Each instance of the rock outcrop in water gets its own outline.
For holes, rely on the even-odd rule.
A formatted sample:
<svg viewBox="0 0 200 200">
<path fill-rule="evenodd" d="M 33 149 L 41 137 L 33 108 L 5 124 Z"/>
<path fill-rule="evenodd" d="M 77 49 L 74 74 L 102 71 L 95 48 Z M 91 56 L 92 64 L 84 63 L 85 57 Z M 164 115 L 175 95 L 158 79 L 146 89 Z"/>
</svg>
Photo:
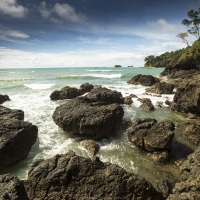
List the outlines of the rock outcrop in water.
<svg viewBox="0 0 200 200">
<path fill-rule="evenodd" d="M 158 82 L 160 82 L 160 80 L 158 78 L 154 77 L 151 75 L 142 75 L 140 74 L 133 77 L 133 78 L 127 81 L 127 83 L 131 84 L 140 85 L 147 86 L 151 86 Z"/>
<path fill-rule="evenodd" d="M 143 119 L 139 118 L 134 121 L 133 121 L 131 125 L 128 129 L 128 138 L 130 142 L 142 149 L 150 152 L 154 152 L 153 157 L 155 161 L 158 161 L 163 162 L 167 159 L 172 147 L 172 142 L 174 135 L 173 131 L 175 130 L 175 126 L 171 121 L 165 120 L 167 121 L 158 122 L 154 119 L 149 118 L 145 118 Z"/>
<path fill-rule="evenodd" d="M 70 100 L 66 103 L 56 108 L 55 112 L 53 114 L 53 119 L 57 125 L 65 131 L 72 133 L 84 135 L 89 136 L 96 138 L 107 137 L 115 134 L 117 130 L 120 127 L 124 113 L 123 108 L 119 105 L 123 100 L 122 94 L 119 92 L 110 90 L 106 88 L 98 87 L 92 90 L 85 96 Z"/>
<path fill-rule="evenodd" d="M 29 200 L 28 196 L 27 196 L 23 182 L 16 177 L 10 174 L 3 174 L 5 175 L 0 175 L 0 199 L 3 200 Z"/>
<path fill-rule="evenodd" d="M 50 99 L 53 100 L 71 99 L 75 98 L 86 93 L 91 91 L 94 87 L 93 85 L 88 83 L 85 83 L 81 85 L 79 89 L 74 87 L 71 87 L 67 86 L 63 88 L 60 90 L 56 90 L 50 95 Z"/>
<path fill-rule="evenodd" d="M 149 92 L 159 94 L 171 94 L 173 93 L 174 85 L 175 84 L 172 84 L 164 82 L 158 82 L 156 83 L 152 86 L 146 89 L 146 92 Z"/>
<path fill-rule="evenodd" d="M 10 101 L 10 99 L 8 95 L 4 95 L 0 94 L 0 104 L 2 104 L 7 101 Z"/>
<path fill-rule="evenodd" d="M 93 158 L 98 152 L 100 147 L 99 147 L 98 143 L 97 143 L 93 140 L 83 140 L 80 144 L 86 151 L 91 158 Z"/>
<path fill-rule="evenodd" d="M 0 169 L 2 169 L 14 164 L 26 158 L 33 144 L 36 142 L 37 138 L 37 134 L 38 130 L 36 126 L 31 124 L 31 123 L 23 121 L 24 117 L 24 115 L 23 111 L 19 110 L 11 110 L 11 109 L 0 106 Z"/>
<path fill-rule="evenodd" d="M 198 148 L 195 152 L 188 156 L 187 160 L 183 162 L 183 163 L 180 167 L 180 169 L 181 181 L 177 183 L 173 189 L 173 194 L 172 194 L 166 199 L 171 200 L 175 200 L 192 199 L 196 200 L 200 199 L 200 154 L 200 148 Z"/>
<path fill-rule="evenodd" d="M 141 108 L 146 111 L 153 111 L 154 110 L 154 106 L 149 98 L 145 98 L 143 99 L 139 99 L 139 100 L 141 103 L 140 108 Z"/>
<path fill-rule="evenodd" d="M 143 199 L 156 200 L 160 200 L 164 199 L 162 195 L 153 188 L 151 184 L 144 179 L 134 174 L 127 172 L 119 166 L 108 163 L 102 163 L 97 157 L 93 162 L 91 159 L 78 156 L 72 152 L 70 152 L 64 155 L 57 155 L 51 159 L 38 161 L 34 163 L 28 174 L 28 179 L 25 183 L 26 190 L 30 200 L 37 199 L 49 200 L 53 199 L 114 199 L 139 200 Z"/>
</svg>

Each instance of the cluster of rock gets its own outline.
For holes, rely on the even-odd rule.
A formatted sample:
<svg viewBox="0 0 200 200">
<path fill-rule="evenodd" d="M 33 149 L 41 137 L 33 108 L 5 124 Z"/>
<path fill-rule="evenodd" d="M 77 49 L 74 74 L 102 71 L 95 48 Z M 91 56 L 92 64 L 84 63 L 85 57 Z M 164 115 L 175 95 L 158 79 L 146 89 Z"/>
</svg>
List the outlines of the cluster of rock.
<svg viewBox="0 0 200 200">
<path fill-rule="evenodd" d="M 157 122 L 157 120 L 149 118 L 137 118 L 137 119 L 133 121 L 127 131 L 128 133 L 128 137 L 129 141 L 140 148 L 140 149 L 148 151 L 152 153 L 153 153 L 153 159 L 158 162 L 164 162 L 168 160 L 171 151 L 172 145 L 172 141 L 174 137 L 174 133 L 175 127 L 174 123 L 168 120 L 160 122 Z"/>
<path fill-rule="evenodd" d="M 94 87 L 93 85 L 88 83 L 85 83 L 81 85 L 79 89 L 74 87 L 71 87 L 67 86 L 63 88 L 60 90 L 56 90 L 50 95 L 50 99 L 53 100 L 71 99 L 75 98 L 84 94 L 91 91 Z"/>
<path fill-rule="evenodd" d="M 24 112 L 21 110 L 12 110 L 8 108 L 1 106 L 0 107 L 0 169 L 2 169 L 17 163 L 22 160 L 26 158 L 31 148 L 36 141 L 37 139 L 38 127 L 28 122 L 24 122 Z"/>
<path fill-rule="evenodd" d="M 9 199 L 31 200 L 38 199 L 42 199 L 46 200 L 53 199 L 125 199 L 129 200 L 133 199 L 138 200 L 144 199 L 155 200 L 163 200 L 164 198 L 161 193 L 156 190 L 151 184 L 144 179 L 132 173 L 129 173 L 117 165 L 102 162 L 97 158 L 92 161 L 91 159 L 78 156 L 72 152 L 68 152 L 67 154 L 61 155 L 57 155 L 50 159 L 46 160 L 39 160 L 33 164 L 28 174 L 28 179 L 25 181 L 21 181 L 11 175 L 0 175 L 0 198 L 4 200 Z"/>
<path fill-rule="evenodd" d="M 53 114 L 53 119 L 57 125 L 63 129 L 63 130 L 68 132 L 82 135 L 91 136 L 95 138 L 99 138 L 114 135 L 119 128 L 121 124 L 124 113 L 123 108 L 119 104 L 123 102 L 123 98 L 120 92 L 110 90 L 106 88 L 101 87 L 97 87 L 92 90 L 85 96 L 76 98 L 68 101 L 64 104 L 56 108 L 55 112 Z"/>
<path fill-rule="evenodd" d="M 200 199 L 200 154 L 200 148 L 198 148 L 195 152 L 188 156 L 187 160 L 184 161 L 180 167 L 180 175 L 181 179 L 180 182 L 176 183 L 176 184 L 172 191 L 174 193 L 169 195 L 168 200 L 173 200 L 192 199 L 196 199 L 194 200 Z"/>
</svg>

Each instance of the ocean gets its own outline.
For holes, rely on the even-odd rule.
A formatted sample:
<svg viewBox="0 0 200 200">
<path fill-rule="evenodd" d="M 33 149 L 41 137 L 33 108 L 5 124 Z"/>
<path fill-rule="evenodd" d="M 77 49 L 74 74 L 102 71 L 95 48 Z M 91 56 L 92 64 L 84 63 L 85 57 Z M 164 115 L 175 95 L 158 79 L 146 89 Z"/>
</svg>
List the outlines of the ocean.
<svg viewBox="0 0 200 200">
<path fill-rule="evenodd" d="M 39 130 L 38 135 L 38 139 L 36 143 L 32 148 L 27 158 L 16 165 L 0 172 L 1 173 L 12 173 L 25 180 L 32 163 L 39 159 L 47 159 L 57 154 L 62 154 L 71 150 L 82 156 L 88 156 L 80 144 L 83 138 L 64 132 L 56 125 L 52 119 L 52 114 L 57 107 L 68 100 L 51 101 L 49 96 L 54 90 L 58 90 L 65 86 L 78 87 L 84 83 L 88 83 L 96 85 L 101 85 L 110 89 L 119 91 L 125 96 L 131 94 L 135 94 L 140 98 L 150 98 L 154 105 L 159 101 L 172 100 L 174 95 L 162 95 L 161 97 L 145 95 L 145 87 L 138 85 L 131 85 L 127 84 L 127 80 L 138 74 L 149 74 L 157 77 L 163 69 L 156 68 L 152 69 L 142 68 L 100 68 L 76 67 L 72 68 L 51 68 L 40 69 L 36 68 L 32 69 L 0 69 L 0 94 L 8 94 L 11 100 L 2 105 L 14 109 L 22 109 L 25 113 L 25 120 L 37 125 Z M 151 182 L 160 177 L 168 177 L 170 171 L 174 177 L 178 175 L 178 168 L 175 163 L 181 159 L 183 155 L 184 149 L 193 148 L 181 135 L 184 126 L 185 118 L 179 114 L 173 113 L 164 105 L 162 108 L 156 107 L 155 111 L 149 112 L 144 111 L 139 108 L 140 104 L 135 98 L 132 105 L 123 105 L 125 113 L 124 120 L 132 120 L 137 117 L 150 117 L 159 120 L 171 119 L 176 125 L 176 134 L 173 146 L 176 151 L 180 150 L 180 153 L 174 152 L 172 162 L 166 165 L 161 165 L 153 163 L 149 154 L 140 150 L 129 142 L 125 131 L 120 130 L 115 137 L 102 139 L 98 141 L 100 147 L 99 156 L 102 161 L 116 164 L 131 172 L 137 173 Z"/>
</svg>

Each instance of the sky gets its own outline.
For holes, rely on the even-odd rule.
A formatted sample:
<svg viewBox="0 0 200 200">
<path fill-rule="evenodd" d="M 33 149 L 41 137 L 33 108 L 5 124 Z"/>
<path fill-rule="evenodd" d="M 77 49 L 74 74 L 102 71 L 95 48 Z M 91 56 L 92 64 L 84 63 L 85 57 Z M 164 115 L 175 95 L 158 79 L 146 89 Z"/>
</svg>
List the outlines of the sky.
<svg viewBox="0 0 200 200">
<path fill-rule="evenodd" d="M 186 47 L 180 38 L 176 37 L 179 33 L 187 31 L 187 28 L 181 23 L 183 19 L 187 18 L 187 14 L 191 9 L 196 10 L 200 7 L 200 0 L 43 0 L 0 0 L 0 68 L 8 68 L 61 67 L 111 67 L 117 64 L 126 67 L 131 65 L 135 67 L 144 67 L 144 57 L 151 55 L 158 55 L 168 51 L 172 51 Z M 190 45 L 194 41 L 194 37 L 189 36 L 188 38 Z"/>
</svg>

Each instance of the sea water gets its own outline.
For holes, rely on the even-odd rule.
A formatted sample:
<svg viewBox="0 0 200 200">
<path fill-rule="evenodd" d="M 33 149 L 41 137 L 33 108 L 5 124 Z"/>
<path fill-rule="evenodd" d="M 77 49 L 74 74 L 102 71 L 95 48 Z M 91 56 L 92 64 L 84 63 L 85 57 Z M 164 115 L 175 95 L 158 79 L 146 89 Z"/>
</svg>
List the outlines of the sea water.
<svg viewBox="0 0 200 200">
<path fill-rule="evenodd" d="M 56 125 L 52 119 L 52 115 L 56 107 L 66 102 L 68 100 L 51 101 L 49 96 L 54 90 L 58 90 L 66 86 L 75 87 L 79 88 L 80 84 L 87 83 L 97 85 L 101 85 L 110 89 L 120 91 L 125 97 L 130 94 L 134 94 L 141 98 L 150 98 L 155 106 L 157 101 L 173 100 L 173 95 L 161 95 L 161 97 L 148 95 L 144 94 L 146 86 L 127 84 L 127 80 L 138 74 L 149 74 L 157 77 L 163 69 L 129 68 L 99 68 L 75 67 L 71 68 L 19 69 L 0 69 L 0 94 L 6 94 L 10 96 L 11 101 L 4 103 L 4 106 L 14 109 L 22 109 L 25 114 L 25 120 L 30 122 L 38 127 L 38 140 L 30 151 L 28 157 L 16 165 L 0 172 L 1 173 L 12 173 L 23 179 L 27 178 L 28 171 L 32 163 L 39 159 L 47 159 L 52 157 L 57 154 L 63 154 L 71 150 L 81 156 L 88 156 L 80 145 L 83 138 L 64 132 Z M 161 165 L 153 163 L 150 154 L 140 150 L 128 141 L 126 131 L 120 129 L 115 137 L 101 139 L 98 142 L 101 148 L 98 155 L 103 162 L 110 162 L 118 165 L 130 172 L 137 173 L 151 182 L 160 177 L 168 176 L 169 171 L 174 176 L 177 176 L 178 168 L 174 163 L 186 156 L 188 149 L 195 148 L 182 137 L 182 131 L 184 126 L 185 118 L 182 116 L 171 112 L 164 103 L 162 108 L 156 107 L 155 111 L 148 112 L 140 109 L 140 102 L 133 98 L 133 105 L 123 105 L 125 113 L 123 120 L 133 120 L 138 117 L 151 117 L 159 120 L 171 119 L 176 125 L 176 135 L 173 144 L 174 153 L 172 153 L 172 163 L 165 165 Z"/>
</svg>

